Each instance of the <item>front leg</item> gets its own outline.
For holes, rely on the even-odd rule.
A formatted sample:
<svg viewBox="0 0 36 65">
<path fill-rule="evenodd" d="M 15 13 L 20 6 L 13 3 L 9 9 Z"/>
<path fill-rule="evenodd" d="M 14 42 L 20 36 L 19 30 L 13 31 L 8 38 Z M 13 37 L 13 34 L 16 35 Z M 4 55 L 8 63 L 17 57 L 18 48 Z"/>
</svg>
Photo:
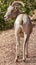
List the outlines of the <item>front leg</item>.
<svg viewBox="0 0 36 65">
<path fill-rule="evenodd" d="M 16 43 L 16 54 L 15 61 L 18 61 L 18 43 Z"/>
<path fill-rule="evenodd" d="M 28 59 L 28 39 L 27 41 L 25 50 L 25 54 Z"/>
<path fill-rule="evenodd" d="M 15 33 L 16 41 L 16 56 L 15 60 L 18 61 L 18 53 L 20 53 L 19 48 L 20 43 L 20 39 L 18 35 L 18 32 Z"/>
<path fill-rule="evenodd" d="M 24 62 L 26 58 L 25 53 L 25 49 L 26 43 L 27 35 L 24 31 L 24 38 L 23 49 L 23 60 Z"/>
</svg>

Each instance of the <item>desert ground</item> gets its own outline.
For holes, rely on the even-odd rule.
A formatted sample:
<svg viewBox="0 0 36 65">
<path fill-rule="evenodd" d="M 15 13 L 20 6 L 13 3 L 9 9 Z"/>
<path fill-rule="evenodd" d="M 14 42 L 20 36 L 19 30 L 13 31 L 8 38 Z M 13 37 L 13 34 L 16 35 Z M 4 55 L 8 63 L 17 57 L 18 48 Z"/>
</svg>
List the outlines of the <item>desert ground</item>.
<svg viewBox="0 0 36 65">
<path fill-rule="evenodd" d="M 0 31 L 0 65 L 36 65 L 36 26 L 35 27 L 33 27 L 33 30 L 30 36 L 30 38 L 29 38 L 29 43 L 28 43 L 28 58 L 27 57 L 25 62 L 22 61 L 22 55 L 23 55 L 23 52 L 22 52 L 23 51 L 22 48 L 23 48 L 23 38 L 22 37 L 20 41 L 21 43 L 20 43 L 20 55 L 19 55 L 18 62 L 15 62 L 15 54 L 16 54 L 16 39 L 15 39 L 15 31 L 14 31 L 14 28 L 10 29 L 9 30 L 3 31 L 2 32 Z M 35 17 L 34 17 L 35 18 Z M 35 21 L 34 22 L 35 22 Z M 36 23 L 35 23 L 36 24 Z"/>
</svg>

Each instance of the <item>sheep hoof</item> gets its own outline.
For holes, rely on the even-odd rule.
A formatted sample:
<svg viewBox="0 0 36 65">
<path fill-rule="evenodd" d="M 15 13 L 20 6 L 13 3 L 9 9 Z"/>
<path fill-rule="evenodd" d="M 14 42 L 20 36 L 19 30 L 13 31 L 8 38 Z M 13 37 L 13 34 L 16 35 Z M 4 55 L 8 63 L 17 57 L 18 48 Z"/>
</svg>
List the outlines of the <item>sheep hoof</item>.
<svg viewBox="0 0 36 65">
<path fill-rule="evenodd" d="M 26 59 L 23 59 L 24 63 Z"/>
<path fill-rule="evenodd" d="M 19 54 L 17 57 L 19 58 Z"/>
<path fill-rule="evenodd" d="M 24 62 L 26 61 L 24 60 L 23 60 Z"/>
<path fill-rule="evenodd" d="M 16 59 L 16 62 L 18 62 L 18 59 Z"/>
<path fill-rule="evenodd" d="M 26 55 L 26 58 L 28 58 L 28 55 Z"/>
<path fill-rule="evenodd" d="M 15 59 L 15 62 L 18 62 L 18 59 Z"/>
</svg>

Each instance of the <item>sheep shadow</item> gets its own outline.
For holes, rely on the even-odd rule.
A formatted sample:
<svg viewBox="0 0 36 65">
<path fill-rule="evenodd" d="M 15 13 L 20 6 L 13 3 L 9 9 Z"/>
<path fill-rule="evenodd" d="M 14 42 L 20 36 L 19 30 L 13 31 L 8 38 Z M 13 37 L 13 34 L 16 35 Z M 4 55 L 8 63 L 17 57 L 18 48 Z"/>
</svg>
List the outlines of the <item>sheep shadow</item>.
<svg viewBox="0 0 36 65">
<path fill-rule="evenodd" d="M 25 64 L 26 63 L 36 63 L 36 56 L 31 56 L 33 57 L 26 58 Z"/>
<path fill-rule="evenodd" d="M 36 63 L 36 56 L 33 56 L 29 57 L 28 55 L 28 58 L 26 58 L 25 62 L 22 60 L 22 54 L 18 60 L 19 61 L 15 63 L 22 63 L 20 62 L 24 63 Z"/>
</svg>

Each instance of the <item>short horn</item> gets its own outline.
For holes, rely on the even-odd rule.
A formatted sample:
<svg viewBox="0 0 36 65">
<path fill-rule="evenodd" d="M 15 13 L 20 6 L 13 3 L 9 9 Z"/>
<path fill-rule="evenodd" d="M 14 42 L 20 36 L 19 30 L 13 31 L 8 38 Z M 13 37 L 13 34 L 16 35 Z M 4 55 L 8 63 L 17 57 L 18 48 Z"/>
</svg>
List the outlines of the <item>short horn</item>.
<svg viewBox="0 0 36 65">
<path fill-rule="evenodd" d="M 12 4 L 13 7 L 15 4 L 21 4 L 24 8 L 25 5 L 26 4 L 21 1 L 14 1 Z"/>
</svg>

